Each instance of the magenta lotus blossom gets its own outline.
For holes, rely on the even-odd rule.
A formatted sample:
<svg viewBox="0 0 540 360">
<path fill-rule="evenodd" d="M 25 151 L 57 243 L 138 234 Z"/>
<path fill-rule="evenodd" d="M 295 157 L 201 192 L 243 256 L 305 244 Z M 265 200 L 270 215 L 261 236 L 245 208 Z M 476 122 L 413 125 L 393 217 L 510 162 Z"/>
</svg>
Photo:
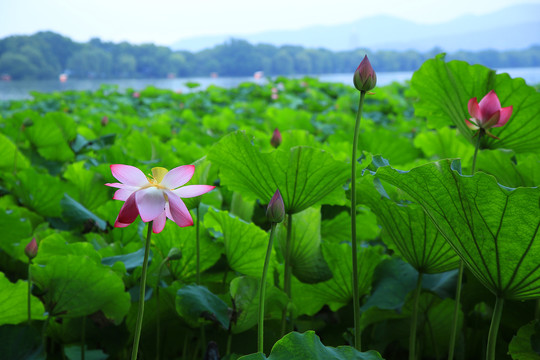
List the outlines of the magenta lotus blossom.
<svg viewBox="0 0 540 360">
<path fill-rule="evenodd" d="M 208 192 L 216 187 L 208 185 L 190 185 L 181 187 L 191 179 L 195 170 L 194 165 L 186 165 L 177 167 L 169 171 L 161 167 L 152 168 L 152 176 L 147 176 L 137 168 L 129 165 L 115 164 L 110 166 L 113 176 L 121 183 L 108 183 L 104 185 L 119 188 L 112 199 L 125 201 L 115 222 L 115 227 L 125 227 L 134 222 L 139 214 L 144 222 L 153 221 L 153 232 L 158 233 L 162 231 L 168 218 L 181 227 L 192 226 L 193 220 L 186 206 L 181 198 L 189 198 L 198 196 Z"/>
<path fill-rule="evenodd" d="M 512 114 L 513 106 L 506 107 L 502 108 L 497 95 L 492 89 L 478 104 L 478 102 L 476 97 L 469 100 L 468 107 L 469 112 L 472 117 L 469 120 L 465 120 L 468 127 L 472 130 L 478 130 L 483 129 L 484 132 L 492 138 L 499 139 L 499 138 L 491 134 L 488 130 L 493 127 L 500 127 L 506 124 Z"/>
</svg>

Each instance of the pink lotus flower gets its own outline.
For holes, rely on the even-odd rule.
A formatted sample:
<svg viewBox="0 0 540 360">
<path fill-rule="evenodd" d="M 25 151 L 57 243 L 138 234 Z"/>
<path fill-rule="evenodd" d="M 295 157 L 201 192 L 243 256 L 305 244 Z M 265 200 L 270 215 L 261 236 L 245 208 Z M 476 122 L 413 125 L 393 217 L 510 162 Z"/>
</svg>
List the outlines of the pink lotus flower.
<svg viewBox="0 0 540 360">
<path fill-rule="evenodd" d="M 478 103 L 476 96 L 468 101 L 468 111 L 472 117 L 468 120 L 465 121 L 468 127 L 472 130 L 478 130 L 482 129 L 487 135 L 498 140 L 499 138 L 491 134 L 488 130 L 493 127 L 500 127 L 506 124 L 512 114 L 513 106 L 502 108 L 499 99 L 495 92 L 492 90 Z"/>
<path fill-rule="evenodd" d="M 186 165 L 177 167 L 169 171 L 161 167 L 152 168 L 152 177 L 145 176 L 143 172 L 137 168 L 129 165 L 115 164 L 110 166 L 113 176 L 121 183 L 108 183 L 104 185 L 119 188 L 112 199 L 125 201 L 115 222 L 115 227 L 125 227 L 134 222 L 139 214 L 144 222 L 153 221 L 153 232 L 158 233 L 163 230 L 167 217 L 181 227 L 192 226 L 193 220 L 186 206 L 181 198 L 189 198 L 198 196 L 208 192 L 216 187 L 208 185 L 197 185 L 181 186 L 187 183 L 193 176 L 195 169 L 194 165 Z"/>
</svg>

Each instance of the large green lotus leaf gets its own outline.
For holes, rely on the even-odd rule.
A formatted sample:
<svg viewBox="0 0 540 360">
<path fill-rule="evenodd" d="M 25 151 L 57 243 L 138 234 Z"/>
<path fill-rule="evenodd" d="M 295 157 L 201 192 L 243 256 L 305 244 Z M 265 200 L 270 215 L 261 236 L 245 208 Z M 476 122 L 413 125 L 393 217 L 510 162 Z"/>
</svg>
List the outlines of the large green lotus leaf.
<svg viewBox="0 0 540 360">
<path fill-rule="evenodd" d="M 46 356 L 43 350 L 43 342 L 40 329 L 26 324 L 21 324 L 17 325 L 8 325 L 0 326 L 0 348 L 0 353 L 4 359 L 15 359 L 38 360 L 44 359 Z"/>
<path fill-rule="evenodd" d="M 321 222 L 321 217 L 320 208 L 309 208 L 292 216 L 292 229 L 290 249 L 290 258 L 292 269 L 292 273 L 301 281 L 307 283 L 315 283 L 328 280 L 333 276 L 321 252 L 321 236 L 320 232 Z M 276 228 L 276 238 L 281 245 L 282 253 L 285 253 L 287 230 L 287 225 L 284 223 L 289 220 L 287 219 Z"/>
<path fill-rule="evenodd" d="M 457 252 L 478 279 L 490 290 L 498 296 L 507 299 L 523 300 L 540 297 L 540 267 L 537 262 L 540 257 L 540 206 L 540 188 L 522 188 L 512 189 L 499 185 L 494 177 L 480 172 L 472 176 L 461 175 L 459 160 L 442 160 L 437 162 L 420 166 L 409 171 L 399 171 L 387 166 L 379 168 L 376 175 L 380 178 L 400 188 L 422 206 L 439 230 Z"/>
<path fill-rule="evenodd" d="M 352 252 L 351 244 L 345 243 L 339 244 L 326 242 L 322 244 L 322 253 L 333 275 L 332 279 L 327 281 L 315 284 L 308 284 L 302 283 L 293 277 L 292 290 L 292 298 L 295 305 L 300 314 L 312 315 L 318 312 L 324 305 L 328 305 L 332 311 L 336 311 L 340 308 L 348 304 L 352 299 L 352 266 L 351 264 Z M 369 293 L 375 268 L 385 257 L 383 248 L 379 246 L 360 246 L 358 249 L 358 266 L 359 292 L 361 296 Z"/>
<path fill-rule="evenodd" d="M 4 134 L 0 133 L 0 154 L 3 154 L 0 158 L 0 169 L 4 171 L 18 169 L 23 169 L 28 167 L 29 163 L 28 159 L 18 150 L 16 145 L 7 137 Z"/>
<path fill-rule="evenodd" d="M 488 173 L 496 177 L 498 182 L 503 185 L 510 187 L 534 187 L 540 185 L 540 154 L 531 153 L 529 154 L 516 154 L 511 151 L 498 150 L 490 150 L 482 151 L 478 154 L 477 165 L 477 169 Z"/>
<path fill-rule="evenodd" d="M 540 334 L 540 327 L 537 319 L 521 327 L 510 343 L 508 348 L 508 352 L 512 357 L 513 360 L 540 360 L 540 353 L 534 350 L 533 343 L 535 343 L 537 350 L 540 345 L 540 341 L 538 341 Z"/>
<path fill-rule="evenodd" d="M 102 258 L 101 261 L 102 264 L 113 267 L 117 262 L 121 262 L 127 271 L 131 271 L 138 267 L 142 267 L 144 260 L 144 254 L 145 250 L 144 247 L 137 250 L 137 251 L 122 255 L 111 256 Z M 149 263 L 152 259 L 152 252 L 150 252 L 148 259 Z"/>
<path fill-rule="evenodd" d="M 99 217 L 89 210 L 83 205 L 65 193 L 64 196 L 60 202 L 63 210 L 63 217 L 69 221 L 70 225 L 77 225 L 90 226 L 91 229 L 94 226 L 103 231 L 105 231 L 107 227 L 107 222 Z"/>
<path fill-rule="evenodd" d="M 540 129 L 533 120 L 540 116 L 540 94 L 532 86 L 527 86 L 524 80 L 520 78 L 512 79 L 505 73 L 496 75 L 494 71 L 480 65 L 470 65 L 462 61 L 455 61 L 445 62 L 443 54 L 427 61 L 414 74 L 411 81 L 411 88 L 417 93 L 419 100 L 415 105 L 415 115 L 427 118 L 429 125 L 435 129 L 454 124 L 473 145 L 475 141 L 474 134 L 466 125 L 465 120 L 470 118 L 467 107 L 468 101 L 475 96 L 480 101 L 490 90 L 495 90 L 503 107 L 513 106 L 513 112 L 511 118 L 505 126 L 489 130 L 501 140 L 485 136 L 482 140 L 482 148 L 502 148 L 511 149 L 519 153 L 540 151 Z"/>
<path fill-rule="evenodd" d="M 125 290 L 123 281 L 110 269 L 85 256 L 65 255 L 49 259 L 46 266 L 36 265 L 31 265 L 32 279 L 44 293 L 43 298 L 47 310 L 51 316 L 62 316 L 71 318 L 89 315 L 101 310 L 107 318 L 119 323 L 127 313 L 130 307 L 130 295 Z"/>
<path fill-rule="evenodd" d="M 444 127 L 431 131 L 425 131 L 418 134 L 414 140 L 414 145 L 423 151 L 426 157 L 431 159 L 458 158 L 467 159 L 472 158 L 474 152 L 474 148 L 462 135 L 461 137 L 456 129 L 448 127 Z"/>
<path fill-rule="evenodd" d="M 64 186 L 58 178 L 53 177 L 46 173 L 39 173 L 32 168 L 17 172 L 16 178 L 11 174 L 6 174 L 5 179 L 9 181 L 9 185 L 13 193 L 18 197 L 20 202 L 44 217 L 60 217 L 62 210 L 60 205 L 60 201 L 64 195 Z"/>
<path fill-rule="evenodd" d="M 68 360 L 76 360 L 81 359 L 82 355 L 82 351 L 81 346 L 68 346 L 64 348 L 64 353 Z M 90 350 L 86 347 L 85 355 L 84 359 L 93 360 L 105 360 L 110 357 L 101 350 L 97 349 Z"/>
<path fill-rule="evenodd" d="M 382 127 L 375 127 L 373 128 L 362 132 L 359 137 L 359 148 L 374 154 L 382 154 L 394 164 L 406 164 L 412 162 L 418 158 L 419 152 L 413 145 L 413 141 L 405 136 L 397 136 L 396 132 Z"/>
<path fill-rule="evenodd" d="M 33 231 L 31 220 L 24 215 L 24 208 L 16 207 L 6 209 L 0 209 L 0 232 L 3 236 L 0 236 L 0 249 L 6 252 L 9 256 L 25 262 L 29 259 L 24 254 L 24 247 L 30 242 Z"/>
<path fill-rule="evenodd" d="M 372 175 L 365 175 L 357 185 L 357 197 L 362 203 L 366 204 L 376 213 L 383 228 L 383 239 L 388 246 L 402 257 L 418 271 L 424 273 L 435 273 L 444 272 L 456 268 L 459 263 L 459 258 L 455 252 L 433 224 L 421 207 L 414 204 L 399 204 L 390 199 L 378 181 L 379 192 L 374 185 Z"/>
<path fill-rule="evenodd" d="M 28 283 L 21 280 L 14 284 L 9 281 L 1 271 L 0 274 L 0 325 L 11 324 L 13 325 L 21 323 L 28 320 L 27 295 L 28 297 Z M 40 320 L 45 318 L 45 310 L 43 304 L 39 299 L 32 295 L 31 298 L 31 315 L 33 320 Z"/>
<path fill-rule="evenodd" d="M 230 293 L 235 305 L 238 315 L 232 327 L 233 333 L 239 333 L 247 330 L 258 324 L 258 315 L 260 292 L 259 294 L 260 278 L 246 277 L 237 277 L 230 282 Z M 269 317 L 280 318 L 282 314 L 282 309 L 287 306 L 287 297 L 285 293 L 272 285 L 268 280 L 266 283 L 265 304 L 265 317 Z"/>
<path fill-rule="evenodd" d="M 39 245 L 38 254 L 32 262 L 42 265 L 46 265 L 52 261 L 56 261 L 60 255 L 68 255 L 85 256 L 92 260 L 98 265 L 101 261 L 101 257 L 91 244 L 87 242 L 80 242 L 68 243 L 64 237 L 59 233 L 53 233 L 40 240 Z M 65 232 L 61 234 L 67 234 Z"/>
<path fill-rule="evenodd" d="M 169 252 L 173 247 L 178 248 L 182 254 L 182 258 L 178 260 L 170 261 L 168 265 L 169 270 L 175 279 L 179 279 L 185 282 L 196 276 L 196 226 L 186 227 L 179 227 L 174 223 L 169 221 L 162 232 L 153 235 L 152 240 L 162 258 L 165 258 Z M 200 229 L 200 271 L 202 272 L 214 265 L 218 260 L 223 252 L 223 245 L 210 239 L 205 227 L 201 224 Z M 192 220 L 196 221 L 195 215 Z"/>
<path fill-rule="evenodd" d="M 213 184 L 209 180 L 210 175 L 211 171 L 211 163 L 207 160 L 206 156 L 200 159 L 199 159 L 192 164 L 195 166 L 195 171 L 193 176 L 190 180 L 186 185 L 199 184 Z M 193 209 L 197 207 L 200 203 L 203 196 L 198 196 L 196 197 L 183 199 L 188 209 Z"/>
<path fill-rule="evenodd" d="M 211 228 L 223 234 L 224 251 L 229 265 L 232 269 L 240 273 L 257 277 L 261 276 L 269 239 L 269 234 L 261 229 L 253 223 L 248 223 L 238 218 L 231 215 L 226 211 L 216 211 L 211 207 L 205 216 L 204 224 L 206 228 Z M 272 257 L 270 272 L 271 274 L 276 262 L 274 253 Z"/>
<path fill-rule="evenodd" d="M 206 287 L 198 285 L 192 284 L 183 287 L 177 291 L 176 304 L 177 313 L 188 322 L 192 326 L 197 327 L 204 319 L 219 323 L 227 330 L 229 327 L 229 321 L 228 308 L 227 304 L 216 295 L 211 292 Z"/>
<path fill-rule="evenodd" d="M 361 310 L 366 311 L 373 307 L 386 310 L 396 310 L 401 309 L 405 302 L 407 295 L 415 289 L 418 276 L 418 272 L 409 264 L 397 257 L 380 261 L 373 275 L 372 292 L 366 302 L 362 305 Z M 445 273 L 423 275 L 422 283 L 422 287 L 444 298 L 454 296 L 457 270 L 453 270 Z"/>
<path fill-rule="evenodd" d="M 110 189 L 102 185 L 106 182 L 97 172 L 85 168 L 85 161 L 80 161 L 75 163 L 68 165 L 65 172 L 63 173 L 63 177 L 69 181 L 73 186 L 73 190 L 68 190 L 68 194 L 89 210 L 93 210 L 106 202 L 110 198 L 109 193 Z"/>
<path fill-rule="evenodd" d="M 350 241 L 351 235 L 351 218 L 349 210 L 340 213 L 332 219 L 323 220 L 321 224 L 321 236 L 324 241 L 339 243 L 343 241 Z M 357 222 L 357 240 L 362 241 L 373 240 L 379 235 L 380 229 L 377 223 L 377 218 L 375 214 L 368 209 L 359 206 L 357 209 L 356 224 Z"/>
<path fill-rule="evenodd" d="M 37 147 L 39 154 L 48 160 L 67 161 L 74 159 L 74 154 L 69 144 L 76 136 L 76 124 L 73 119 L 64 113 L 54 112 L 48 112 L 44 117 L 33 117 L 33 125 L 25 130 L 25 133 L 32 144 Z"/>
<path fill-rule="evenodd" d="M 274 344 L 270 356 L 268 357 L 261 353 L 257 353 L 241 357 L 238 360 L 303 360 L 308 359 L 327 360 L 384 360 L 378 352 L 372 350 L 365 352 L 361 352 L 350 346 L 340 346 L 336 348 L 323 345 L 319 338 L 314 331 L 308 331 L 304 333 L 291 332 Z"/>
<path fill-rule="evenodd" d="M 244 132 L 239 131 L 227 135 L 211 148 L 208 157 L 211 162 L 220 166 L 220 174 L 221 183 L 247 196 L 258 199 L 267 204 L 277 189 L 281 192 L 287 213 L 296 213 L 318 203 L 333 204 L 344 204 L 345 200 L 343 186 L 347 181 L 349 174 L 347 164 L 336 161 L 326 152 L 309 147 L 294 147 L 287 151 L 276 150 L 269 153 L 261 153 L 251 142 L 249 138 Z"/>
<path fill-rule="evenodd" d="M 427 292 L 421 294 L 419 305 L 420 322 L 418 330 L 421 335 L 416 337 L 421 338 L 424 356 L 436 357 L 438 353 L 446 353 L 448 349 L 454 315 L 455 307 L 455 300 L 448 298 L 443 300 L 432 293 Z M 413 300 L 412 295 L 403 309 L 403 313 L 410 316 L 412 312 Z M 462 311 L 459 311 L 457 328 L 459 332 L 463 325 L 464 316 Z M 409 331 L 409 324 L 407 324 L 407 330 Z"/>
</svg>

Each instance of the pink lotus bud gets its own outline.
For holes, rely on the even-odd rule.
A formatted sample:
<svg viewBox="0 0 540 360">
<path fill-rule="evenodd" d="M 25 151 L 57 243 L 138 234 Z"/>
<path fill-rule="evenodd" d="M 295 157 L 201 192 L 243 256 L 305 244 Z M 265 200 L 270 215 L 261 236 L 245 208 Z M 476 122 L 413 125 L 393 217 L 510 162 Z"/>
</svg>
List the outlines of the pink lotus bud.
<svg viewBox="0 0 540 360">
<path fill-rule="evenodd" d="M 24 250 L 26 255 L 29 259 L 32 259 L 36 257 L 38 250 L 38 246 L 35 238 L 33 238 L 27 245 Z"/>
<path fill-rule="evenodd" d="M 280 96 L 276 93 L 272 93 L 271 95 L 271 99 L 273 100 L 277 100 L 279 97 Z"/>
<path fill-rule="evenodd" d="M 366 55 L 356 70 L 353 76 L 353 82 L 355 87 L 360 91 L 366 92 L 372 90 L 376 86 L 377 78 L 375 72 L 372 67 L 368 58 Z"/>
<path fill-rule="evenodd" d="M 107 116 L 103 116 L 101 120 L 101 124 L 102 126 L 106 126 L 108 124 L 109 120 Z"/>
<path fill-rule="evenodd" d="M 279 223 L 283 221 L 285 214 L 285 210 L 283 200 L 279 190 L 276 191 L 269 203 L 267 208 L 266 215 L 268 220 L 273 223 Z"/>
<path fill-rule="evenodd" d="M 138 92 L 134 92 L 132 95 L 133 98 L 140 98 L 140 93 Z"/>
<path fill-rule="evenodd" d="M 513 111 L 513 106 L 502 108 L 499 99 L 495 92 L 492 89 L 478 104 L 478 102 L 476 97 L 469 100 L 468 107 L 469 112 L 472 117 L 468 120 L 465 121 L 468 127 L 472 130 L 479 130 L 484 131 L 489 136 L 498 140 L 499 138 L 491 134 L 488 130 L 493 127 L 500 127 L 506 124 L 510 117 Z"/>
<path fill-rule="evenodd" d="M 279 147 L 282 141 L 282 137 L 280 132 L 277 127 L 273 133 L 272 137 L 270 141 L 271 145 L 275 148 Z"/>
</svg>

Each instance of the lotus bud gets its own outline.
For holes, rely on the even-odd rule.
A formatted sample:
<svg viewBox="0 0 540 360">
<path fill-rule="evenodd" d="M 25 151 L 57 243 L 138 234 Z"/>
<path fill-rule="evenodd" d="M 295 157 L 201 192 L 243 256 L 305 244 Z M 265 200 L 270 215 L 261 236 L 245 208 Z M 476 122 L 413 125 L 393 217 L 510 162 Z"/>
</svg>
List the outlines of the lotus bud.
<svg viewBox="0 0 540 360">
<path fill-rule="evenodd" d="M 38 246 L 35 238 L 33 238 L 26 246 L 24 251 L 26 255 L 30 260 L 36 257 L 38 250 Z"/>
<path fill-rule="evenodd" d="M 109 118 L 107 116 L 103 116 L 101 120 L 101 124 L 102 126 L 106 126 L 109 122 Z"/>
<path fill-rule="evenodd" d="M 182 254 L 181 250 L 175 247 L 172 247 L 167 256 L 167 259 L 170 260 L 177 260 L 181 259 L 182 255 Z"/>
<path fill-rule="evenodd" d="M 279 190 L 276 190 L 268 205 L 266 213 L 267 219 L 272 223 L 279 223 L 283 221 L 285 214 L 284 202 L 280 193 Z"/>
<path fill-rule="evenodd" d="M 271 145 L 275 148 L 279 147 L 282 141 L 282 137 L 280 132 L 277 127 L 273 133 L 272 137 L 270 141 Z"/>
<path fill-rule="evenodd" d="M 368 58 L 366 55 L 356 70 L 353 77 L 353 83 L 357 90 L 366 92 L 372 90 L 376 86 L 377 78 L 375 72 L 372 67 Z"/>
</svg>

